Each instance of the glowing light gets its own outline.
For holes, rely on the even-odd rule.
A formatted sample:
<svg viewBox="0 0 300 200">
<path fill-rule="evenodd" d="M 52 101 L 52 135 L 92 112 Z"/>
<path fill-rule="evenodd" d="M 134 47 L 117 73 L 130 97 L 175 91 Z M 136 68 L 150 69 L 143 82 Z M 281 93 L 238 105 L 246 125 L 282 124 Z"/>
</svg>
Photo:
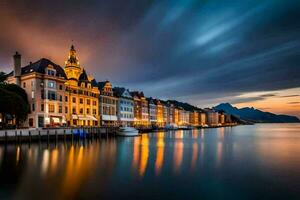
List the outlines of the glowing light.
<svg viewBox="0 0 300 200">
<path fill-rule="evenodd" d="M 182 141 L 183 140 L 176 140 L 174 147 L 174 152 L 173 157 L 174 163 L 173 167 L 174 165 L 174 171 L 176 174 L 179 170 L 181 166 L 183 158 L 183 149 L 184 145 Z M 181 134 L 179 134 L 181 137 L 181 139 L 183 134 L 181 130 Z M 175 136 L 176 138 L 176 133 Z M 178 133 L 180 133 L 179 131 Z"/>
<path fill-rule="evenodd" d="M 51 156 L 51 169 L 54 173 L 56 171 L 58 163 L 58 151 L 59 150 L 55 149 L 53 151 L 52 149 Z"/>
<path fill-rule="evenodd" d="M 164 132 L 159 132 L 161 133 L 157 133 L 157 152 L 156 156 L 155 167 L 156 175 L 159 175 L 160 174 L 163 163 L 164 157 Z"/>
<path fill-rule="evenodd" d="M 47 172 L 49 165 L 49 150 L 47 149 L 45 149 L 43 153 L 42 164 L 41 169 L 42 175 L 45 175 Z"/>
<path fill-rule="evenodd" d="M 20 146 L 18 146 L 16 152 L 16 164 L 18 164 L 20 159 Z"/>
<path fill-rule="evenodd" d="M 199 143 L 195 142 L 193 144 L 192 151 L 193 149 L 192 153 L 191 168 L 191 170 L 194 170 L 196 166 L 198 155 L 198 144 Z"/>
<path fill-rule="evenodd" d="M 136 138 L 134 138 L 133 153 L 132 167 L 135 171 L 138 167 L 136 166 L 138 166 L 140 153 L 140 148 L 139 150 L 140 144 L 140 137 Z"/>
<path fill-rule="evenodd" d="M 145 173 L 148 161 L 149 153 L 149 139 L 147 134 L 143 134 L 141 138 L 141 158 L 140 163 L 139 174 L 141 177 L 144 176 L 144 172 Z"/>
</svg>

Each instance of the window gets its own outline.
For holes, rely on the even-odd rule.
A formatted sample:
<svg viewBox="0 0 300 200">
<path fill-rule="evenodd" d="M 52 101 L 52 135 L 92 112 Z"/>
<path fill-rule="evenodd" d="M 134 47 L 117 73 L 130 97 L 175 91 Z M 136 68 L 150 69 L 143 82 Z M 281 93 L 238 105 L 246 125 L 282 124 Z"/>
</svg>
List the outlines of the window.
<svg viewBox="0 0 300 200">
<path fill-rule="evenodd" d="M 44 111 L 44 104 L 41 104 L 41 111 Z"/>
<path fill-rule="evenodd" d="M 49 112 L 51 113 L 55 112 L 55 106 L 53 104 L 49 104 Z"/>
<path fill-rule="evenodd" d="M 48 75 L 53 76 L 54 76 L 55 72 L 52 70 L 48 70 L 47 73 Z"/>
<path fill-rule="evenodd" d="M 33 118 L 30 118 L 29 121 L 29 126 L 32 127 L 33 127 Z"/>
<path fill-rule="evenodd" d="M 56 93 L 53 91 L 48 91 L 48 99 L 51 100 L 56 100 Z"/>
<path fill-rule="evenodd" d="M 97 105 L 96 101 L 93 101 L 93 105 L 96 106 Z"/>
<path fill-rule="evenodd" d="M 63 90 L 63 86 L 61 85 L 59 85 L 59 89 L 62 90 Z"/>
<path fill-rule="evenodd" d="M 83 104 L 83 100 L 84 99 L 80 98 L 80 104 Z"/>
<path fill-rule="evenodd" d="M 72 99 L 73 104 L 74 103 L 76 103 L 76 98 L 74 96 Z"/>
<path fill-rule="evenodd" d="M 65 113 L 68 113 L 68 107 L 65 107 Z"/>
<path fill-rule="evenodd" d="M 26 88 L 26 82 L 23 82 L 23 88 Z"/>
<path fill-rule="evenodd" d="M 90 99 L 87 99 L 87 105 L 90 105 Z"/>
<path fill-rule="evenodd" d="M 34 99 L 35 94 L 33 90 L 31 93 L 32 100 L 33 99 Z"/>
<path fill-rule="evenodd" d="M 59 106 L 59 113 L 62 113 L 62 106 Z"/>
<path fill-rule="evenodd" d="M 60 95 L 60 100 L 62 103 L 62 95 Z"/>
<path fill-rule="evenodd" d="M 93 115 L 97 115 L 96 109 L 93 109 Z"/>
<path fill-rule="evenodd" d="M 44 90 L 41 90 L 41 99 L 45 99 L 45 97 Z"/>
<path fill-rule="evenodd" d="M 83 114 L 83 108 L 80 108 L 80 114 Z"/>
<path fill-rule="evenodd" d="M 72 114 L 76 114 L 76 108 L 74 106 L 72 109 Z"/>
<path fill-rule="evenodd" d="M 87 108 L 86 113 L 89 114 L 90 114 L 90 110 L 91 109 Z"/>
<path fill-rule="evenodd" d="M 68 102 L 68 96 L 65 96 L 65 102 Z"/>
<path fill-rule="evenodd" d="M 48 82 L 48 87 L 51 88 L 55 88 L 55 82 L 51 81 Z"/>
<path fill-rule="evenodd" d="M 32 104 L 32 111 L 35 111 L 35 104 Z"/>
</svg>

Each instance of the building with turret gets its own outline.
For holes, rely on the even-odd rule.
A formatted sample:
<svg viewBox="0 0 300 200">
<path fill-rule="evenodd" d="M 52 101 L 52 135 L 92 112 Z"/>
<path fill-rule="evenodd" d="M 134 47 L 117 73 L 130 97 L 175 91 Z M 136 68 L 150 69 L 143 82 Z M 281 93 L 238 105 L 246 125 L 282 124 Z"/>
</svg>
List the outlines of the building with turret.
<svg viewBox="0 0 300 200">
<path fill-rule="evenodd" d="M 65 62 L 65 66 L 64 70 L 66 75 L 66 80 L 65 84 L 66 90 L 64 98 L 65 100 L 65 113 L 68 126 L 99 126 L 100 122 L 99 115 L 99 91 L 97 85 L 97 83 L 93 77 L 93 76 L 87 74 L 84 68 L 80 66 L 76 51 L 73 44 L 70 49 L 67 61 Z"/>
</svg>

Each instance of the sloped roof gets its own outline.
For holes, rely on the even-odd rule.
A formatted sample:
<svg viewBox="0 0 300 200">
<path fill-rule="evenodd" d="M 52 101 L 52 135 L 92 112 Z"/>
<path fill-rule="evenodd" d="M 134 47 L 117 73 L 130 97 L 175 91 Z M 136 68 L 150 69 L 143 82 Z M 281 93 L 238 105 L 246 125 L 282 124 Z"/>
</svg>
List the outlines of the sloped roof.
<svg viewBox="0 0 300 200">
<path fill-rule="evenodd" d="M 122 87 L 114 87 L 113 90 L 114 96 L 119 97 L 121 97 L 123 93 L 124 93 L 126 89 Z"/>
<path fill-rule="evenodd" d="M 43 58 L 39 60 L 26 66 L 21 68 L 21 75 L 27 74 L 33 72 L 42 73 L 40 74 L 44 74 L 46 73 L 45 69 L 49 66 L 47 65 L 52 65 L 53 67 L 56 71 L 56 76 L 58 77 L 62 77 L 67 78 L 63 68 L 57 64 L 54 63 L 48 59 L 44 58 Z M 12 71 L 12 72 L 7 75 L 12 76 L 14 71 Z"/>
<path fill-rule="evenodd" d="M 102 90 L 106 84 L 107 83 L 109 83 L 109 81 L 101 81 L 103 82 L 98 82 L 98 84 L 97 85 L 100 90 Z"/>
<path fill-rule="evenodd" d="M 138 98 L 144 97 L 144 93 L 142 92 L 137 91 L 133 91 L 129 93 L 134 97 L 135 96 L 140 97 Z"/>
</svg>

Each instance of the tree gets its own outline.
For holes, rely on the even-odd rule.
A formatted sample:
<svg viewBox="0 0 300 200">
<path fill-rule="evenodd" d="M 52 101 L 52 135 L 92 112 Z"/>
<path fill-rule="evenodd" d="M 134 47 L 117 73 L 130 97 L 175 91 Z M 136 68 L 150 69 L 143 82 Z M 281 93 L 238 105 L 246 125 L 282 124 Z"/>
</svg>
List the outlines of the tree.
<svg viewBox="0 0 300 200">
<path fill-rule="evenodd" d="M 16 119 L 16 126 L 18 127 L 21 123 L 25 121 L 30 110 L 26 92 L 20 87 L 14 84 L 0 84 L 0 97 L 1 95 L 0 102 L 0 114 L 1 112 L 4 127 L 7 123 L 6 116 L 10 115 Z"/>
<path fill-rule="evenodd" d="M 7 76 L 4 72 L 0 72 L 0 83 L 4 83 L 5 79 L 6 81 Z"/>
</svg>

